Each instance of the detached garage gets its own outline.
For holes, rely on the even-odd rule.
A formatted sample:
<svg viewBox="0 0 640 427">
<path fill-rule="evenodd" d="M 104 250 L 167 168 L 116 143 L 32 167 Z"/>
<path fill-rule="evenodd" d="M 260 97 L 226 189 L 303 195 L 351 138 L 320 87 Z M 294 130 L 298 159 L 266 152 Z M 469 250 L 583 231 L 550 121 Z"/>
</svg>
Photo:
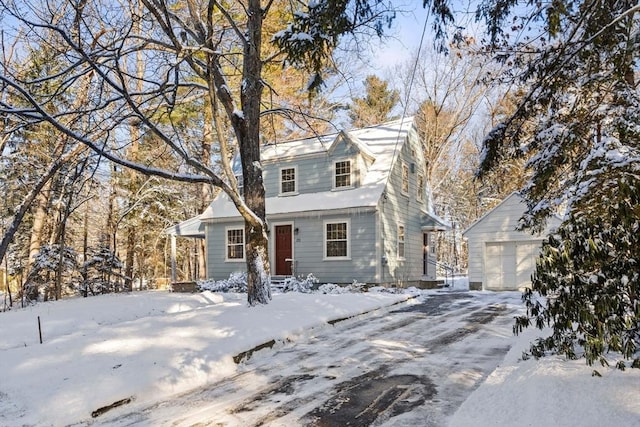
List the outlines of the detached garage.
<svg viewBox="0 0 640 427">
<path fill-rule="evenodd" d="M 531 285 L 531 276 L 535 268 L 535 262 L 542 244 L 543 238 L 560 224 L 560 219 L 556 217 L 549 218 L 546 231 L 539 235 L 532 235 L 526 232 L 516 231 L 519 220 L 527 209 L 521 197 L 517 193 L 513 193 L 497 206 L 482 217 L 463 232 L 463 237 L 467 238 L 469 260 L 468 265 L 469 283 L 470 289 L 479 290 L 520 290 Z"/>
</svg>

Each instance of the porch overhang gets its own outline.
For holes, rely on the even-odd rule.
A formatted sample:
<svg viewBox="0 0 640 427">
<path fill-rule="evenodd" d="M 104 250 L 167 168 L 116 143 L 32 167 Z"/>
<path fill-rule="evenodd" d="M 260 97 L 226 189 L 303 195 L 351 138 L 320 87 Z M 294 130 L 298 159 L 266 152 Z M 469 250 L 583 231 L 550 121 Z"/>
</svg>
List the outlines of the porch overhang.
<svg viewBox="0 0 640 427">
<path fill-rule="evenodd" d="M 205 238 L 204 225 L 201 220 L 199 216 L 194 217 L 167 228 L 163 230 L 164 233 L 171 236 L 187 237 L 192 238 L 203 239 Z"/>
<path fill-rule="evenodd" d="M 431 214 L 424 214 L 421 219 L 421 231 L 445 231 L 451 229 L 451 225 L 443 219 L 435 215 Z"/>
<path fill-rule="evenodd" d="M 197 216 L 181 222 L 162 231 L 171 238 L 171 282 L 175 284 L 177 279 L 176 250 L 176 237 L 182 237 L 200 239 L 205 239 L 204 225 L 201 220 L 200 216 Z"/>
</svg>

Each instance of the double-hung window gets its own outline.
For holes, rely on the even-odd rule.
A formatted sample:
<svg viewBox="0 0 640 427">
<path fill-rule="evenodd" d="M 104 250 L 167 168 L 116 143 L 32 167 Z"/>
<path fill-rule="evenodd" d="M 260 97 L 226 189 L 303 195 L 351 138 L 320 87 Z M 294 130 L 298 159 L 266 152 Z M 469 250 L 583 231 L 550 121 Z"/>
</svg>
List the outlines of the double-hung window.
<svg viewBox="0 0 640 427">
<path fill-rule="evenodd" d="M 244 260 L 244 228 L 226 228 L 226 261 L 240 261 Z"/>
<path fill-rule="evenodd" d="M 404 259 L 405 257 L 405 227 L 402 225 L 398 225 L 397 238 L 397 255 L 398 259 Z"/>
<path fill-rule="evenodd" d="M 350 243 L 349 240 L 349 220 L 338 220 L 336 221 L 326 221 L 324 224 L 324 233 L 325 259 L 348 259 L 350 255 L 349 250 Z"/>
<path fill-rule="evenodd" d="M 297 189 L 296 177 L 297 173 L 295 166 L 290 168 L 284 168 L 280 169 L 280 194 L 289 194 L 296 193 Z"/>
<path fill-rule="evenodd" d="M 409 193 L 409 167 L 406 163 L 402 162 L 402 184 L 401 189 L 403 194 L 408 195 Z"/>
<path fill-rule="evenodd" d="M 236 175 L 235 177 L 237 182 L 237 186 L 239 193 L 241 196 L 244 195 L 244 184 L 243 175 Z"/>
<path fill-rule="evenodd" d="M 334 188 L 344 188 L 352 186 L 352 166 L 350 160 L 341 161 L 335 162 L 335 167 Z"/>
<path fill-rule="evenodd" d="M 417 200 L 422 201 L 424 201 L 425 191 L 425 184 L 424 175 L 420 174 L 419 174 L 417 178 Z"/>
</svg>

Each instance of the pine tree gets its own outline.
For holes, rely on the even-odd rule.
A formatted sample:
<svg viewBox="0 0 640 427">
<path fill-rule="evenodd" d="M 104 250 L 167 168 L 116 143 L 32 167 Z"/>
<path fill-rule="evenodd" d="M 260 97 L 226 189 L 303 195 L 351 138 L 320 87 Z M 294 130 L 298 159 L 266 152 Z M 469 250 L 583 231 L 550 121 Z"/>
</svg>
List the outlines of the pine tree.
<svg viewBox="0 0 640 427">
<path fill-rule="evenodd" d="M 322 86 L 322 76 L 340 39 L 345 36 L 360 38 L 372 34 L 380 35 L 394 13 L 382 0 L 318 1 L 301 2 L 249 0 L 245 2 L 223 2 L 215 0 L 200 2 L 175 2 L 160 0 L 123 1 L 119 3 L 61 4 L 59 8 L 37 12 L 42 8 L 26 0 L 25 6 L 8 3 L 0 3 L 0 10 L 26 29 L 16 34 L 18 44 L 27 45 L 44 31 L 52 31 L 63 43 L 51 50 L 64 53 L 60 72 L 25 81 L 13 79 L 15 68 L 9 64 L 0 78 L 3 89 L 30 107 L 11 103 L 3 106 L 3 113 L 31 122 L 47 121 L 74 141 L 79 141 L 109 160 L 142 173 L 189 183 L 215 185 L 227 194 L 245 221 L 246 239 L 245 251 L 248 276 L 248 304 L 267 304 L 270 298 L 268 244 L 264 189 L 260 153 L 263 114 L 282 114 L 285 110 L 275 108 L 265 109 L 264 96 L 269 83 L 265 79 L 265 64 L 292 66 L 314 75 L 304 89 L 317 90 Z M 202 134 L 204 120 L 186 130 L 165 121 L 174 109 L 199 99 L 213 119 L 222 119 L 221 129 L 228 125 L 228 132 L 215 141 L 220 147 L 220 168 L 201 160 L 202 145 L 193 144 L 194 135 Z M 137 125 L 154 134 L 171 151 L 181 158 L 183 169 L 174 170 L 152 167 L 126 159 L 129 131 L 124 128 Z M 235 152 L 239 153 L 245 192 L 240 195 L 229 159 Z M 138 51 L 152 64 L 141 80 L 135 68 Z M 286 18 L 273 28 L 264 26 L 270 14 L 282 9 Z M 70 105 L 65 97 L 83 91 L 92 95 L 79 105 Z M 45 82 L 58 83 L 43 97 L 34 96 Z M 276 48 L 272 52 L 264 49 L 267 40 Z M 58 114 L 47 114 L 51 106 L 59 107 Z M 88 126 L 74 126 L 72 119 L 80 120 Z M 143 26 L 142 36 L 135 35 L 138 24 Z M 109 8 L 110 14 L 102 14 L 102 6 Z M 142 81 L 142 94 L 138 90 L 138 79 Z"/>
<path fill-rule="evenodd" d="M 364 88 L 366 93 L 364 97 L 354 97 L 349 108 L 349 117 L 354 128 L 360 128 L 377 124 L 394 119 L 391 115 L 393 109 L 398 103 L 400 99 L 398 90 L 392 90 L 388 88 L 388 83 L 375 75 L 370 75 L 365 79 Z"/>
<path fill-rule="evenodd" d="M 546 241 L 534 275 L 533 286 L 523 297 L 528 309 L 527 314 L 517 319 L 514 329 L 518 332 L 533 322 L 537 327 L 552 326 L 553 334 L 532 346 L 532 354 L 539 356 L 549 349 L 573 358 L 583 354 L 589 365 L 598 359 L 602 364 L 619 352 L 623 359 L 635 358 L 634 366 L 640 366 L 637 350 L 640 345 L 640 270 L 638 266 L 640 219 L 638 206 L 640 190 L 640 99 L 635 74 L 640 53 L 640 9 L 635 1 L 596 0 L 592 2 L 553 3 L 531 14 L 529 18 L 545 17 L 543 43 L 520 46 L 517 51 L 530 53 L 503 57 L 522 70 L 520 76 L 529 88 L 514 114 L 494 128 L 485 141 L 481 175 L 496 168 L 504 158 L 527 157 L 526 166 L 532 177 L 523 189 L 529 209 L 522 220 L 523 227 L 541 229 L 547 217 L 563 207 L 568 213 L 559 230 Z M 499 9 L 500 2 L 490 2 L 495 8 L 487 7 L 481 12 L 492 17 L 494 42 L 499 39 L 500 27 L 510 8 Z M 547 297 L 545 304 L 535 300 L 535 292 Z M 619 360 L 617 366 L 624 369 L 625 363 Z"/>
</svg>

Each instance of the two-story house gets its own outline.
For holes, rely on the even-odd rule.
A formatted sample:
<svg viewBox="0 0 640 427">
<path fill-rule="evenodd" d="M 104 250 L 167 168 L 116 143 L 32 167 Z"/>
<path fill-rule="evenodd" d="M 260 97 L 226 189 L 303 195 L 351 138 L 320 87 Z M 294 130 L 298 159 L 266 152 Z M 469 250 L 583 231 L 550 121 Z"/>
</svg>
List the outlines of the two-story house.
<svg viewBox="0 0 640 427">
<path fill-rule="evenodd" d="M 448 226 L 429 211 L 423 155 L 412 119 L 406 118 L 375 126 L 317 137 L 263 146 L 261 154 L 266 195 L 266 210 L 269 227 L 269 251 L 272 275 L 279 276 L 313 274 L 322 283 L 353 283 L 418 285 L 436 281 L 435 233 Z M 244 222 L 226 194 L 221 193 L 198 218 L 187 221 L 183 229 L 192 229 L 204 235 L 206 242 L 208 278 L 223 279 L 232 273 L 245 270 L 244 245 Z M 174 226 L 173 233 L 180 235 L 181 226 Z"/>
</svg>

